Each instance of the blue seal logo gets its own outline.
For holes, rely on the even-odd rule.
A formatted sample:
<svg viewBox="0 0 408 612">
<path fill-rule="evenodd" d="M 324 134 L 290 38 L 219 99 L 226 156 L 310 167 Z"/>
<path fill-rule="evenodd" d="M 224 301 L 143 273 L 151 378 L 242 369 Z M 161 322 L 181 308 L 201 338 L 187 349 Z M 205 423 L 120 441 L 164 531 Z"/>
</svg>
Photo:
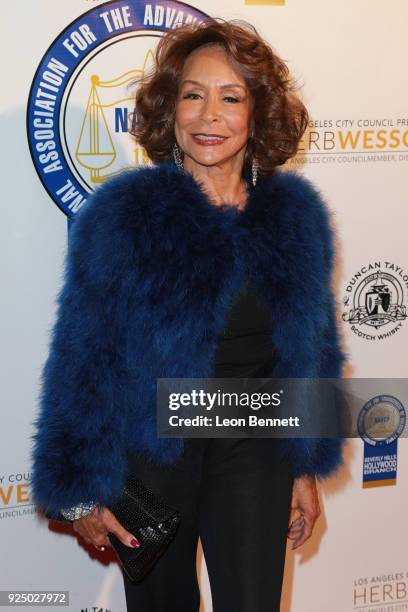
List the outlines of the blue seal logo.
<svg viewBox="0 0 408 612">
<path fill-rule="evenodd" d="M 397 448 L 398 438 L 404 430 L 406 419 L 406 412 L 400 400 L 393 396 L 384 394 L 376 396 L 368 401 L 359 412 L 357 423 L 359 435 L 364 442 L 363 477 L 363 488 L 392 485 L 396 485 L 397 469 Z"/>
<path fill-rule="evenodd" d="M 88 196 L 97 185 L 127 166 L 148 163 L 145 152 L 134 141 L 127 132 L 128 116 L 133 109 L 134 92 L 138 81 L 153 67 L 155 46 L 162 33 L 188 23 L 202 21 L 207 15 L 201 11 L 182 2 L 165 0 L 158 3 L 139 0 L 116 1 L 98 5 L 77 18 L 57 37 L 46 52 L 37 69 L 30 90 L 27 111 L 27 134 L 32 159 L 39 177 L 48 193 L 57 206 L 71 219 L 84 204 Z"/>
<path fill-rule="evenodd" d="M 357 423 L 359 435 L 364 441 L 373 446 L 386 446 L 390 444 L 400 436 L 404 429 L 406 421 L 406 413 L 403 404 L 396 397 L 389 395 L 379 395 L 369 400 L 362 408 L 359 413 Z"/>
</svg>

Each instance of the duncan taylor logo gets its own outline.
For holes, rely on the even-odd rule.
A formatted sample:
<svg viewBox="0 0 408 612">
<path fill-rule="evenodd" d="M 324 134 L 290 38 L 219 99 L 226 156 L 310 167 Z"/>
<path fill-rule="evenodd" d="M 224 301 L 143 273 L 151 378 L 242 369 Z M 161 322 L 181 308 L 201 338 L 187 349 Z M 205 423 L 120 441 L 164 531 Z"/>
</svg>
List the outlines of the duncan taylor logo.
<svg viewBox="0 0 408 612">
<path fill-rule="evenodd" d="M 342 317 L 349 324 L 356 335 L 368 340 L 381 340 L 391 337 L 400 330 L 407 316 L 406 306 L 408 283 L 408 274 L 399 266 L 391 262 L 383 261 L 364 266 L 350 280 L 346 287 L 346 293 L 343 299 L 344 309 Z"/>
<path fill-rule="evenodd" d="M 134 94 L 138 81 L 154 67 L 154 49 L 162 33 L 189 23 L 201 22 L 207 14 L 182 2 L 166 0 L 157 4 L 143 0 L 131 0 L 127 2 L 113 1 L 100 4 L 82 15 L 64 29 L 47 50 L 38 67 L 31 86 L 27 109 L 27 133 L 32 159 L 40 179 L 51 198 L 69 219 L 73 218 L 97 185 L 126 167 L 149 162 L 144 150 L 136 145 L 127 130 L 129 113 L 133 111 Z"/>
</svg>

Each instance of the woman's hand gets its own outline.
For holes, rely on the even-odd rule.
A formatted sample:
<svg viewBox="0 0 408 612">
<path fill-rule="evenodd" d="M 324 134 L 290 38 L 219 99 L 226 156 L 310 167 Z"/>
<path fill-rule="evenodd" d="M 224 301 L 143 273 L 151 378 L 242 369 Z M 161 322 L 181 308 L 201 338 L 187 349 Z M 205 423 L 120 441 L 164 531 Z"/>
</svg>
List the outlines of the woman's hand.
<svg viewBox="0 0 408 612">
<path fill-rule="evenodd" d="M 140 543 L 135 536 L 123 528 L 123 527 L 109 509 L 105 507 L 96 507 L 91 513 L 79 519 L 73 521 L 73 529 L 84 538 L 87 543 L 92 544 L 96 547 L 103 550 L 105 546 L 112 546 L 106 533 L 110 532 L 116 535 L 123 544 L 132 547 L 139 547 Z"/>
<path fill-rule="evenodd" d="M 296 548 L 305 542 L 311 536 L 315 522 L 320 514 L 320 509 L 317 490 L 315 476 L 303 476 L 295 479 L 292 492 L 291 511 L 291 521 L 294 512 L 298 512 L 301 514 L 296 519 L 289 523 L 288 538 L 293 539 L 292 549 Z"/>
</svg>

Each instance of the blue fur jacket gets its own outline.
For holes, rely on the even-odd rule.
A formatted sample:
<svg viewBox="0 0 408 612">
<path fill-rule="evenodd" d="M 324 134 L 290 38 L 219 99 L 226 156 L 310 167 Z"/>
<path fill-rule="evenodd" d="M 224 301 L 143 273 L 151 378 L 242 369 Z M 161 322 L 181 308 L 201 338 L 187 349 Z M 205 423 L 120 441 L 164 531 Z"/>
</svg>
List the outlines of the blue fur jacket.
<svg viewBox="0 0 408 612">
<path fill-rule="evenodd" d="M 334 255 L 334 237 L 328 209 L 314 185 L 299 173 L 276 170 L 273 175 L 260 177 L 254 188 L 245 172 L 250 197 L 243 212 L 230 205 L 214 206 L 192 174 L 180 171 L 171 160 L 157 165 L 126 169 L 99 186 L 78 213 L 70 230 L 63 285 L 58 295 L 58 310 L 51 337 L 49 354 L 41 375 L 40 410 L 33 422 L 32 473 L 32 502 L 51 513 L 92 499 L 106 506 L 118 499 L 126 477 L 127 449 L 160 466 L 176 462 L 183 450 L 183 438 L 158 438 L 156 431 L 156 378 L 211 378 L 217 339 L 225 326 L 227 315 L 247 273 L 272 309 L 273 330 L 271 340 L 279 359 L 273 375 L 277 377 L 340 377 L 345 355 L 340 348 L 331 278 Z M 282 455 L 291 458 L 295 475 L 312 474 L 323 480 L 342 465 L 342 439 L 281 439 Z"/>
</svg>

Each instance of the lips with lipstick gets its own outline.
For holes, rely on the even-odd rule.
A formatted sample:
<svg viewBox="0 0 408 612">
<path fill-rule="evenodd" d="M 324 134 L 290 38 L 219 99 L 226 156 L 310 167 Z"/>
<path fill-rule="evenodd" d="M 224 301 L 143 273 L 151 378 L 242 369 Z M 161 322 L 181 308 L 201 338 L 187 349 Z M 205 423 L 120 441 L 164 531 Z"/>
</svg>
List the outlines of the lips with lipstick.
<svg viewBox="0 0 408 612">
<path fill-rule="evenodd" d="M 227 137 L 221 135 L 215 134 L 196 133 L 192 134 L 193 140 L 198 144 L 206 146 L 211 145 L 217 145 L 221 144 L 225 141 Z"/>
</svg>

